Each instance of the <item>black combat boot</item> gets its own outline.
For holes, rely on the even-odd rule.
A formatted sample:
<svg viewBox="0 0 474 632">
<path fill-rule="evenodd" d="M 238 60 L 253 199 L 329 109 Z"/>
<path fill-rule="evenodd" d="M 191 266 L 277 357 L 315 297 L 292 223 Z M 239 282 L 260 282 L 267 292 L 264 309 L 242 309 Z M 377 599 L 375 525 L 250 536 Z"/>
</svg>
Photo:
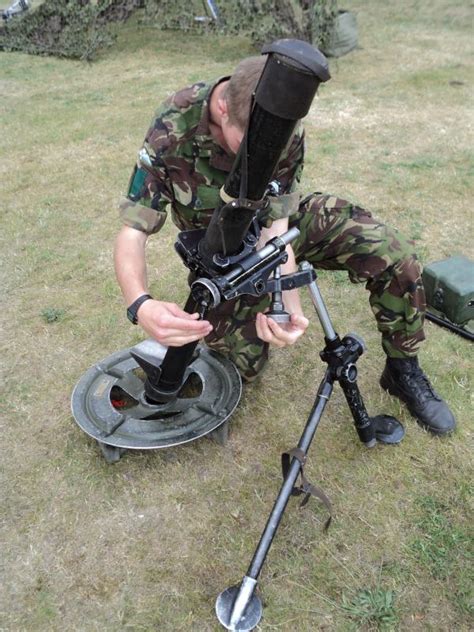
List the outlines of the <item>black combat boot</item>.
<svg viewBox="0 0 474 632">
<path fill-rule="evenodd" d="M 419 365 L 416 357 L 412 358 L 400 359 L 388 358 L 380 380 L 381 387 L 397 397 L 406 404 L 408 409 L 420 425 L 434 434 L 441 435 L 449 433 L 454 429 L 456 424 L 454 416 L 448 406 L 435 391 Z"/>
</svg>

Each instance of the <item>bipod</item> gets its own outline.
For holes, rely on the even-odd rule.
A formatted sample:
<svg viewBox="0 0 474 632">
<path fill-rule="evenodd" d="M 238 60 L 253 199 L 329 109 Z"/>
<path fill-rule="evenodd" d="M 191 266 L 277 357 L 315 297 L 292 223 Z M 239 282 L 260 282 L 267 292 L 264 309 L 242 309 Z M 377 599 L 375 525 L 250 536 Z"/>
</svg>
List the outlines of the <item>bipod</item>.
<svg viewBox="0 0 474 632">
<path fill-rule="evenodd" d="M 324 332 L 326 345 L 320 356 L 327 366 L 324 376 L 319 386 L 315 401 L 297 448 L 292 450 L 286 455 L 292 457 L 288 467 L 284 469 L 284 480 L 248 570 L 240 585 L 229 587 L 218 596 L 216 603 L 216 615 L 221 624 L 228 630 L 243 632 L 250 631 L 258 625 L 262 615 L 262 603 L 255 591 L 261 570 L 291 495 L 306 493 L 304 505 L 310 494 L 316 495 L 330 508 L 329 502 L 321 492 L 307 482 L 303 474 L 303 466 L 306 460 L 308 451 L 336 381 L 340 384 L 352 414 L 356 430 L 360 439 L 365 446 L 371 448 L 378 442 L 389 444 L 397 444 L 402 440 L 405 433 L 403 426 L 396 418 L 386 415 L 369 417 L 357 384 L 357 371 L 356 362 L 364 350 L 364 344 L 357 335 L 350 334 L 341 339 L 335 331 L 315 279 L 309 286 L 312 301 Z M 312 266 L 304 261 L 300 266 L 300 270 L 308 270 Z M 294 487 L 300 473 L 304 484 L 300 487 Z"/>
</svg>

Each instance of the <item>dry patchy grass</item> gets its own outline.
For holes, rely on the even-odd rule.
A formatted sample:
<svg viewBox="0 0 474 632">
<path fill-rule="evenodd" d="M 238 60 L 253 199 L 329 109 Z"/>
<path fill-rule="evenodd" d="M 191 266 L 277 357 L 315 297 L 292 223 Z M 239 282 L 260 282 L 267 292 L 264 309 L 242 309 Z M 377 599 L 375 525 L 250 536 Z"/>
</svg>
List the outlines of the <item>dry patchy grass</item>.
<svg viewBox="0 0 474 632">
<path fill-rule="evenodd" d="M 219 629 L 212 610 L 217 593 L 243 576 L 279 486 L 279 453 L 297 442 L 323 371 L 317 354 L 323 340 L 316 322 L 312 322 L 305 344 L 277 353 L 258 385 L 248 387 L 232 422 L 232 437 L 225 449 L 205 440 L 164 452 L 128 453 L 115 467 L 105 464 L 96 446 L 74 425 L 68 408 L 71 389 L 83 372 L 102 357 L 138 341 L 141 334 L 126 323 L 111 264 L 111 245 L 119 225 L 114 204 L 126 185 L 134 157 L 156 103 L 181 84 L 225 74 L 252 48 L 246 40 L 204 39 L 125 26 L 116 46 L 93 65 L 2 53 L 2 171 L 3 229 L 1 234 L 2 328 L 3 558 L 0 627 L 6 630 L 125 630 L 202 631 Z M 323 273 L 320 285 L 339 332 L 356 331 L 365 338 L 369 350 L 361 361 L 361 385 L 369 410 L 396 414 L 409 430 L 402 447 L 365 452 L 356 440 L 343 397 L 336 390 L 311 451 L 308 474 L 329 493 L 335 506 L 335 522 L 327 536 L 320 531 L 325 514 L 315 504 L 301 512 L 292 500 L 260 580 L 265 609 L 261 630 L 324 630 L 375 629 L 381 620 L 364 618 L 362 591 L 394 593 L 392 628 L 416 630 L 469 630 L 469 564 L 468 555 L 472 354 L 468 343 L 428 323 L 422 360 L 434 382 L 453 406 L 460 427 L 454 436 L 440 442 L 420 430 L 402 406 L 381 391 L 377 383 L 383 361 L 378 338 L 362 288 L 349 285 L 339 274 Z M 469 17 L 463 3 L 446 0 L 386 3 L 349 1 L 344 4 L 358 12 L 361 49 L 331 64 L 333 79 L 323 87 L 307 121 L 310 141 L 302 190 L 332 191 L 359 201 L 416 239 L 422 258 L 428 262 L 456 253 L 472 254 L 470 95 L 472 75 Z M 181 304 L 186 297 L 185 272 L 171 250 L 175 232 L 170 222 L 148 248 L 153 292 Z"/>
</svg>

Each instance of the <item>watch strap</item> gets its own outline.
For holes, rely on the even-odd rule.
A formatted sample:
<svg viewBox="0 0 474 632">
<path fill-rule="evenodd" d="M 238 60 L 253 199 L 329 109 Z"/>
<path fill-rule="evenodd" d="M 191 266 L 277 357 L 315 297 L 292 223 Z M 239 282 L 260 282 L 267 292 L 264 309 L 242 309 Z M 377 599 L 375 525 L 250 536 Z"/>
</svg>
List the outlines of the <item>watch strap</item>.
<svg viewBox="0 0 474 632">
<path fill-rule="evenodd" d="M 126 313 L 128 318 L 131 323 L 136 325 L 138 321 L 137 314 L 138 310 L 144 302 L 148 300 L 154 298 L 148 294 L 143 294 L 136 299 L 127 309 Z"/>
</svg>

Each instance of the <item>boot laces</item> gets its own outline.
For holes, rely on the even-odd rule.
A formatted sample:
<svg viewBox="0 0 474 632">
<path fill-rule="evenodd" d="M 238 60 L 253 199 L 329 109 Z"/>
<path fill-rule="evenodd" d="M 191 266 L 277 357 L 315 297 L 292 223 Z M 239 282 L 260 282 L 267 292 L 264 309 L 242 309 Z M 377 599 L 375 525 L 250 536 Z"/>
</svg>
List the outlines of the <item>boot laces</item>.
<svg viewBox="0 0 474 632">
<path fill-rule="evenodd" d="M 416 395 L 420 399 L 434 399 L 439 400 L 441 399 L 432 386 L 428 378 L 419 366 L 415 366 L 408 372 L 401 375 L 401 378 L 406 384 Z"/>
</svg>

